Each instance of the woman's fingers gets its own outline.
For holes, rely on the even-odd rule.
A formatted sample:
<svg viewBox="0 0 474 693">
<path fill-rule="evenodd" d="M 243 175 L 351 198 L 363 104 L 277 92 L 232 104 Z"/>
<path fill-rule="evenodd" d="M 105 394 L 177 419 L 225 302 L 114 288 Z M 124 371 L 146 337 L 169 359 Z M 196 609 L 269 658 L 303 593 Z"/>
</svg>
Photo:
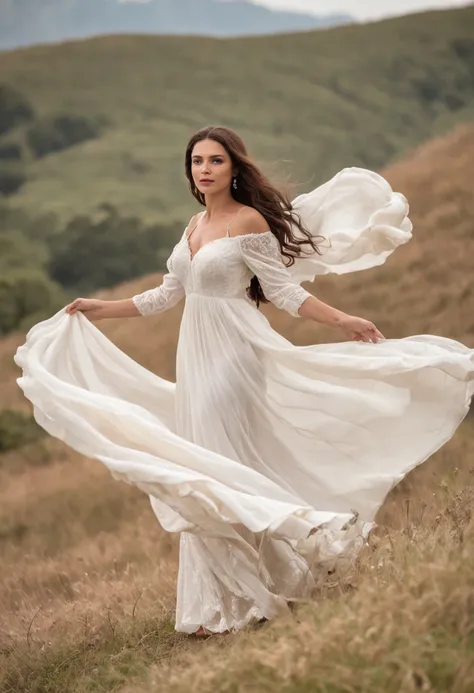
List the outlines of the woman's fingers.
<svg viewBox="0 0 474 693">
<path fill-rule="evenodd" d="M 67 306 L 66 311 L 67 313 L 72 314 L 76 313 L 80 308 L 82 300 L 83 299 L 79 298 L 77 299 Z"/>
<path fill-rule="evenodd" d="M 368 343 L 377 343 L 381 340 L 385 339 L 382 333 L 373 325 L 364 330 L 359 332 L 354 332 L 352 339 L 355 341 L 362 341 Z"/>
<path fill-rule="evenodd" d="M 371 330 L 371 334 L 374 339 L 375 337 L 375 341 L 378 342 L 379 340 L 383 340 L 384 338 L 383 334 L 381 333 L 375 325 L 373 325 Z"/>
<path fill-rule="evenodd" d="M 384 340 L 385 338 L 383 334 L 376 328 L 376 335 L 379 340 Z"/>
<path fill-rule="evenodd" d="M 376 343 L 378 342 L 377 331 L 378 330 L 374 327 L 376 326 L 372 326 L 369 330 L 368 332 L 369 338 L 371 342 Z"/>
<path fill-rule="evenodd" d="M 367 330 L 368 341 L 370 341 L 376 344 L 379 340 L 383 340 L 384 338 L 382 334 L 377 328 L 374 324 L 370 323 Z"/>
<path fill-rule="evenodd" d="M 380 341 L 385 339 L 383 335 L 373 323 L 367 320 L 361 318 L 349 317 L 347 321 L 348 325 L 344 331 L 347 337 L 348 337 L 353 341 L 360 341 L 368 343 L 377 343 Z"/>
</svg>

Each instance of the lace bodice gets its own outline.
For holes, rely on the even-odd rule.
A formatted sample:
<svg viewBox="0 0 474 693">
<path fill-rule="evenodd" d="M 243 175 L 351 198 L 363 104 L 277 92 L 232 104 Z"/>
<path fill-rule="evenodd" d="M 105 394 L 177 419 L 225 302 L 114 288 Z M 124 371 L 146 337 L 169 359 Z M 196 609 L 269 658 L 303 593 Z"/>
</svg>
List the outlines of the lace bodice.
<svg viewBox="0 0 474 693">
<path fill-rule="evenodd" d="M 271 231 L 265 233 L 228 236 L 206 243 L 192 258 L 185 231 L 167 262 L 168 273 L 164 277 L 162 285 L 133 297 L 133 301 L 142 315 L 148 315 L 166 310 L 172 307 L 186 295 L 195 294 L 206 296 L 224 298 L 247 298 L 246 290 L 255 274 L 259 280 L 266 298 L 295 317 L 299 316 L 298 310 L 303 302 L 311 295 L 292 279 L 283 261 L 278 240 Z"/>
</svg>

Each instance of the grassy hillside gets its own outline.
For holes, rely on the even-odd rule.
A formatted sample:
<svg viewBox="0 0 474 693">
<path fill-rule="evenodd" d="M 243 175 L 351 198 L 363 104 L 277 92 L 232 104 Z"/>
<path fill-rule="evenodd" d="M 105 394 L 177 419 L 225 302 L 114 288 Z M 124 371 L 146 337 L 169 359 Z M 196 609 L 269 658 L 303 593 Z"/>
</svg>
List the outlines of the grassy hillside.
<svg viewBox="0 0 474 693">
<path fill-rule="evenodd" d="M 18 89 L 31 103 L 38 118 L 60 113 L 108 120 L 109 124 L 98 138 L 37 160 L 26 153 L 28 183 L 10 200 L 33 214 L 47 210 L 57 212 L 63 220 L 108 201 L 122 212 L 164 221 L 185 220 L 196 209 L 184 185 L 182 158 L 186 140 L 195 128 L 217 121 L 237 128 L 247 141 L 251 150 L 276 178 L 286 180 L 289 174 L 306 189 L 324 180 L 346 165 L 359 165 L 379 169 L 416 144 L 474 114 L 474 6 L 462 9 L 413 15 L 362 26 L 350 26 L 306 34 L 226 40 L 183 37 L 110 37 L 21 50 L 0 54 L 0 82 Z M 20 129 L 3 139 L 21 141 L 25 133 Z"/>
<path fill-rule="evenodd" d="M 50 438 L 0 455 L 0 547 L 3 571 L 0 580 L 0 690 L 10 693 L 111 693 L 215 693 L 310 693 L 413 693 L 417 691 L 470 693 L 474 690 L 473 589 L 474 422 L 470 416 L 450 442 L 428 462 L 413 472 L 392 492 L 378 515 L 379 528 L 371 536 L 370 545 L 353 572 L 323 585 L 312 601 L 299 607 L 292 617 L 232 636 L 196 642 L 172 631 L 177 552 L 176 538 L 159 530 L 145 495 L 112 480 L 99 463 L 86 460 Z M 430 331 L 459 339 L 474 347 L 474 296 L 470 258 L 473 234 L 474 203 L 470 184 L 474 175 L 474 126 L 466 126 L 426 144 L 384 173 L 394 186 L 409 195 L 415 227 L 414 241 L 397 251 L 384 267 L 346 277 L 320 279 L 314 289 L 317 294 L 347 310 L 372 317 L 390 337 Z M 103 326 L 106 333 L 130 355 L 167 378 L 174 378 L 174 360 L 180 313 L 180 308 L 137 322 L 111 321 Z M 12 335 L 0 343 L 0 407 L 25 407 L 14 381 L 17 373 L 10 359 L 23 335 Z M 267 312 L 277 329 L 301 344 L 337 336 L 269 308 Z M 161 281 L 155 274 L 103 294 L 111 298 L 131 295 Z"/>
</svg>

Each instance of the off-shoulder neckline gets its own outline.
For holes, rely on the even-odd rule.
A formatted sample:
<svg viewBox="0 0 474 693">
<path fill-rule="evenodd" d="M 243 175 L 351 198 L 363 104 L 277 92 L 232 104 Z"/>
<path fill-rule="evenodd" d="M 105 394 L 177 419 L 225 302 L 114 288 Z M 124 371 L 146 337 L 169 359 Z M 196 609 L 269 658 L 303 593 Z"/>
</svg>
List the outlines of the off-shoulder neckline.
<svg viewBox="0 0 474 693">
<path fill-rule="evenodd" d="M 238 234 L 234 236 L 223 236 L 212 240 L 200 247 L 194 255 L 192 253 L 187 232 L 188 227 L 186 227 L 182 238 L 187 248 L 190 262 L 192 264 L 201 251 L 208 246 L 212 245 L 220 241 L 241 239 L 250 237 L 267 236 L 270 234 L 275 237 L 271 230 L 263 232 L 251 232 L 244 234 Z"/>
</svg>

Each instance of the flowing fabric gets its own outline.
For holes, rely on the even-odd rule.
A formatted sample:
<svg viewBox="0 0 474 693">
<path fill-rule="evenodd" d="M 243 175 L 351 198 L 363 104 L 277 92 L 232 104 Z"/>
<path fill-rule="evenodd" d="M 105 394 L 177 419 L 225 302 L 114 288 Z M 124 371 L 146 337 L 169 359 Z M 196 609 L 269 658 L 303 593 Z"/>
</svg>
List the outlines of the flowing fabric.
<svg viewBox="0 0 474 693">
<path fill-rule="evenodd" d="M 296 347 L 274 331 L 245 293 L 252 276 L 257 275 L 267 299 L 296 317 L 309 294 L 299 283 L 320 274 L 356 271 L 383 263 L 391 252 L 411 237 L 407 201 L 377 174 L 360 169 L 346 169 L 324 186 L 296 200 L 294 206 L 313 235 L 323 234 L 329 242 L 324 256 L 307 256 L 286 269 L 276 237 L 270 232 L 229 235 L 205 245 L 192 257 L 186 232 L 171 253 L 162 285 L 132 298 L 143 317 L 168 309 L 187 296 L 178 343 L 176 384 L 159 378 L 126 356 L 80 313 L 70 317 L 64 310 L 32 328 L 15 360 L 24 372 L 18 383 L 34 406 L 35 418 L 47 431 L 80 452 L 103 462 L 114 475 L 149 494 L 154 512 L 165 531 L 181 533 L 176 629 L 190 634 L 202 626 L 213 632 L 242 628 L 253 619 L 270 618 L 287 609 L 288 601 L 309 595 L 317 580 L 339 561 L 352 560 L 365 542 L 377 511 L 392 487 L 450 438 L 468 410 L 474 387 L 474 351 L 452 340 L 428 335 L 371 344 L 355 342 Z"/>
</svg>

